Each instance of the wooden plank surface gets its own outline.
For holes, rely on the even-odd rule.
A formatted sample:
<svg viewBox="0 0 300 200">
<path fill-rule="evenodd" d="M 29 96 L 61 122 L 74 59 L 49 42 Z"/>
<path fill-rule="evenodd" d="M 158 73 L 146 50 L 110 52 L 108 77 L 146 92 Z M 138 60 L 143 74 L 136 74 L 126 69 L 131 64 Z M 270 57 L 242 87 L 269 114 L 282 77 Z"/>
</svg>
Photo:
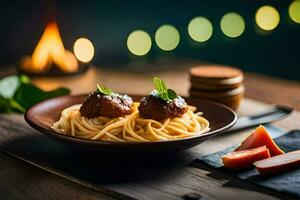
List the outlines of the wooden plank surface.
<svg viewBox="0 0 300 200">
<path fill-rule="evenodd" d="M 63 79 L 57 78 L 37 78 L 33 81 L 45 89 L 52 89 L 60 85 L 64 85 L 71 88 L 74 94 L 86 93 L 95 89 L 95 84 L 100 83 L 108 86 L 119 92 L 139 94 L 148 94 L 153 88 L 151 79 L 154 75 L 159 76 L 165 80 L 170 88 L 174 88 L 180 94 L 186 96 L 188 95 L 188 90 L 190 86 L 188 73 L 190 67 L 197 65 L 194 61 L 190 63 L 187 63 L 183 66 L 173 70 L 157 72 L 150 71 L 146 73 L 130 72 L 103 69 L 101 68 L 92 68 L 84 75 L 77 77 L 67 77 Z M 245 78 L 244 82 L 246 89 L 246 97 L 270 104 L 283 104 L 294 108 L 300 111 L 300 82 L 293 81 L 261 75 L 253 73 L 245 73 Z M 150 68 L 152 66 L 146 66 Z"/>
<path fill-rule="evenodd" d="M 190 86 L 188 73 L 190 68 L 194 66 L 205 65 L 204 61 L 175 59 L 160 59 L 150 62 L 143 62 L 129 63 L 119 66 L 111 65 L 92 67 L 84 74 L 61 78 L 46 77 L 42 78 L 35 78 L 33 81 L 46 90 L 55 88 L 64 85 L 72 89 L 74 94 L 85 93 L 95 89 L 95 83 L 101 83 L 113 88 L 116 91 L 127 93 L 146 94 L 152 90 L 151 78 L 155 75 L 157 75 L 166 80 L 169 86 L 177 90 L 180 95 L 188 95 L 188 90 Z M 294 81 L 277 78 L 249 72 L 245 72 L 245 78 L 244 83 L 246 87 L 246 97 L 258 100 L 262 102 L 273 104 L 284 104 L 300 110 L 300 81 Z M 17 73 L 13 65 L 8 65 L 0 67 L 0 77 L 7 75 Z"/>
<path fill-rule="evenodd" d="M 70 150 L 77 155 L 72 157 L 72 154 L 68 154 L 64 145 L 59 145 L 54 141 L 30 128 L 23 120 L 22 116 L 18 115 L 1 115 L 0 125 L 2 134 L 0 138 L 2 149 L 5 152 L 18 157 L 29 163 L 38 164 L 41 168 L 80 184 L 96 190 L 107 195 L 122 199 L 132 198 L 143 199 L 155 199 L 159 198 L 168 199 L 180 199 L 184 194 L 195 193 L 200 194 L 205 199 L 216 199 L 225 198 L 238 199 L 241 195 L 248 199 L 270 199 L 286 197 L 281 194 L 260 188 L 252 184 L 243 182 L 236 178 L 225 174 L 200 163 L 196 164 L 192 162 L 197 156 L 213 152 L 222 149 L 235 143 L 239 143 L 241 139 L 249 134 L 249 131 L 245 131 L 238 134 L 230 134 L 213 138 L 177 157 L 158 159 L 145 160 L 141 159 L 135 160 L 130 158 L 122 159 L 116 162 L 116 159 L 110 160 L 106 160 L 99 155 L 92 155 L 88 152 L 81 152 L 79 157 L 73 149 Z M 265 108 L 264 104 L 259 103 L 251 100 L 245 100 L 241 110 L 244 114 L 249 113 L 246 108 L 252 107 L 251 112 L 259 111 Z M 76 163 L 82 163 L 79 168 L 76 167 Z"/>
<path fill-rule="evenodd" d="M 191 192 L 200 194 L 205 199 L 223 199 L 227 198 L 236 199 L 263 199 L 292 198 L 285 195 L 265 190 L 251 184 L 243 182 L 236 178 L 229 176 L 200 163 L 190 165 L 183 168 L 176 166 L 183 162 L 187 162 L 185 156 L 192 160 L 198 155 L 210 153 L 239 142 L 250 133 L 246 131 L 237 134 L 226 135 L 210 139 L 192 150 L 184 156 L 166 168 L 168 173 L 163 173 L 155 168 L 149 173 L 155 175 L 159 178 L 149 178 L 142 181 L 128 182 L 120 180 L 113 183 L 102 183 L 97 186 L 70 176 L 66 176 L 67 180 L 53 174 L 63 175 L 53 168 L 46 168 L 52 173 L 33 167 L 31 158 L 22 156 L 23 160 L 31 164 L 25 163 L 6 155 L 7 152 L 15 156 L 22 152 L 5 151 L 5 154 L 0 153 L 0 165 L 6 166 L 0 168 L 0 197 L 14 199 L 34 198 L 39 199 L 46 197 L 50 199 L 66 199 L 73 197 L 91 199 L 102 199 L 112 197 L 120 199 L 129 199 L 133 198 L 142 199 L 178 199 Z M 45 89 L 50 89 L 62 84 L 71 88 L 74 94 L 89 92 L 95 88 L 95 83 L 99 82 L 113 88 L 117 91 L 125 93 L 147 94 L 152 89 L 151 76 L 157 75 L 166 80 L 169 86 L 173 88 L 183 95 L 187 95 L 187 91 L 189 87 L 188 74 L 188 68 L 197 63 L 193 62 L 173 71 L 164 71 L 157 73 L 150 72 L 146 73 L 127 73 L 116 71 L 92 68 L 84 75 L 61 79 L 55 78 L 37 78 L 33 81 Z M 294 98 L 298 94 L 300 86 L 296 83 L 287 81 L 282 84 L 277 79 L 267 78 L 253 74 L 246 74 L 245 84 L 248 96 L 271 103 L 281 103 L 300 108 L 299 98 Z M 12 115 L 3 117 L 9 121 L 1 120 L 1 137 L 0 147 L 17 137 L 23 138 L 24 134 L 33 134 L 39 140 L 40 134 L 27 127 L 21 116 Z M 265 108 L 266 104 L 248 99 L 245 99 L 239 111 L 240 115 L 255 113 Z M 290 117 L 274 124 L 287 130 L 300 128 L 300 112 L 295 112 Z M 285 84 L 289 85 L 285 89 L 291 88 L 295 95 L 291 96 L 288 92 L 280 93 Z M 131 170 L 129 175 L 133 177 L 144 172 Z M 27 188 L 31 189 L 36 192 L 24 192 Z M 14 133 L 20 133 L 12 136 L 11 132 L 12 126 Z M 37 153 L 41 155 L 45 152 L 41 149 Z M 46 183 L 50 179 L 51 187 Z M 27 175 L 33 174 L 34 179 Z M 30 179 L 30 185 L 25 180 Z M 8 176 L 11 172 L 15 176 Z M 38 193 L 33 197 L 31 193 Z M 127 169 L 133 167 L 126 165 Z M 102 177 L 97 177 L 100 181 Z"/>
<path fill-rule="evenodd" d="M 55 200 L 59 199 L 70 200 L 78 199 L 78 197 L 83 197 L 88 200 L 115 199 L 96 191 L 89 188 L 67 180 L 59 176 L 55 175 L 19 160 L 11 157 L 6 154 L 0 153 L 0 161 L 1 165 L 0 174 L 0 199 L 4 200 L 15 199 L 30 199 L 34 200 L 47 199 Z"/>
</svg>

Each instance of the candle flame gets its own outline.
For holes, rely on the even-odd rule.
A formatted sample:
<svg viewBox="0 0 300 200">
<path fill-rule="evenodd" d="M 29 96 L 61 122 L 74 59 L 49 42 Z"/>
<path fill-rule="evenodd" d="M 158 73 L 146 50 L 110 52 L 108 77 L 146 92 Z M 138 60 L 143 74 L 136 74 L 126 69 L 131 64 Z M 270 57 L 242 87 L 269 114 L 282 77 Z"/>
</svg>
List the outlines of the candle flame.
<svg viewBox="0 0 300 200">
<path fill-rule="evenodd" d="M 27 58 L 23 64 L 24 70 L 35 72 L 45 72 L 50 68 L 53 63 L 61 70 L 68 73 L 74 72 L 78 70 L 78 63 L 74 55 L 69 50 L 65 50 L 59 31 L 58 27 L 56 22 L 50 22 L 46 27 L 44 32 L 36 47 L 35 48 L 31 58 Z"/>
</svg>

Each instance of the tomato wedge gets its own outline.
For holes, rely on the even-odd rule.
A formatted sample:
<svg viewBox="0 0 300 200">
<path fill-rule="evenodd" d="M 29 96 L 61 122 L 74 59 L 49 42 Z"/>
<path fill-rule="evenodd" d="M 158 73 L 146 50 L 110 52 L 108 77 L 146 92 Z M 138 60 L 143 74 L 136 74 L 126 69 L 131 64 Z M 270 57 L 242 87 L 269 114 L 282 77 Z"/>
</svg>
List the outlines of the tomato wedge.
<svg viewBox="0 0 300 200">
<path fill-rule="evenodd" d="M 271 156 L 274 156 L 279 155 L 284 153 L 276 144 L 273 140 L 270 135 L 267 131 L 264 126 L 260 125 L 260 126 L 256 128 L 254 132 L 244 140 L 241 144 L 235 151 L 245 150 L 258 147 L 264 146 L 264 145 L 269 149 Z"/>
<path fill-rule="evenodd" d="M 281 171 L 287 170 L 291 168 L 295 168 L 300 167 L 300 150 L 296 150 L 298 151 L 294 151 L 280 155 L 265 159 L 255 162 L 254 164 L 261 175 L 262 174 L 272 174 L 277 173 Z"/>
<path fill-rule="evenodd" d="M 269 151 L 266 146 L 261 146 L 261 147 L 249 149 L 247 150 L 235 151 L 228 154 L 222 157 L 222 160 L 225 167 L 233 169 L 246 169 L 252 167 L 254 162 L 260 160 L 271 157 Z"/>
</svg>

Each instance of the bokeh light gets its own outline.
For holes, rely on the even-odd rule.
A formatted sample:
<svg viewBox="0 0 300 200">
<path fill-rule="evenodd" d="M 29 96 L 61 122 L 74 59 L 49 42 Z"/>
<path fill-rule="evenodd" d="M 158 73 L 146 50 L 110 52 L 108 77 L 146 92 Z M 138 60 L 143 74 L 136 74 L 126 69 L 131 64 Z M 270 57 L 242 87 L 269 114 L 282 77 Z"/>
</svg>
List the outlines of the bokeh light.
<svg viewBox="0 0 300 200">
<path fill-rule="evenodd" d="M 237 13 L 231 12 L 224 15 L 221 20 L 220 25 L 222 31 L 226 36 L 234 38 L 239 36 L 244 32 L 245 28 L 245 23 L 243 17 Z"/>
<path fill-rule="evenodd" d="M 290 5 L 288 10 L 290 18 L 295 22 L 298 23 L 300 23 L 300 0 L 295 0 L 297 1 L 292 2 Z"/>
<path fill-rule="evenodd" d="M 259 8 L 256 13 L 255 18 L 257 24 L 261 29 L 269 31 L 275 29 L 278 25 L 280 20 L 280 16 L 278 12 L 274 7 L 270 6 L 263 6 Z"/>
<path fill-rule="evenodd" d="M 170 25 L 161 25 L 157 30 L 155 34 L 155 40 L 159 48 L 163 49 L 161 50 L 169 51 L 175 49 L 179 43 L 180 39 L 180 36 L 178 31 L 174 26 Z"/>
<path fill-rule="evenodd" d="M 86 38 L 80 38 L 75 41 L 73 49 L 75 55 L 78 60 L 82 62 L 87 62 L 91 61 L 94 55 L 94 47 L 91 41 Z"/>
<path fill-rule="evenodd" d="M 213 27 L 212 24 L 207 18 L 203 17 L 194 17 L 190 22 L 188 26 L 188 32 L 191 38 L 196 41 L 200 42 L 204 42 L 208 40 L 212 35 L 213 31 Z"/>
<path fill-rule="evenodd" d="M 130 52 L 134 54 L 134 55 L 141 56 L 145 55 L 150 51 L 152 44 L 151 38 L 149 34 L 147 32 L 140 30 L 136 30 L 129 35 L 127 39 L 127 46 Z"/>
</svg>

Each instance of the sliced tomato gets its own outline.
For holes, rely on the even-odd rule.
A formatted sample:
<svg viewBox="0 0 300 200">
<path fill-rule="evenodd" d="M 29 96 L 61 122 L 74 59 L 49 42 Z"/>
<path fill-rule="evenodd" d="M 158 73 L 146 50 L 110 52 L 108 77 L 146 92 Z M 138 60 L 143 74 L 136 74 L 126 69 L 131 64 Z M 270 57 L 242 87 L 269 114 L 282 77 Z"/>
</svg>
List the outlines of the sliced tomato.
<svg viewBox="0 0 300 200">
<path fill-rule="evenodd" d="M 252 167 L 254 162 L 260 160 L 271 157 L 269 151 L 266 146 L 261 146 L 263 147 L 254 148 L 246 150 L 236 151 L 230 153 L 222 157 L 222 160 L 225 167 L 233 169 L 244 169 Z"/>
<path fill-rule="evenodd" d="M 267 131 L 264 126 L 260 125 L 260 126 L 256 128 L 254 132 L 244 140 L 241 144 L 235 151 L 244 150 L 245 150 L 262 146 L 264 146 L 264 145 L 269 149 L 271 156 L 274 156 L 279 155 L 284 153 L 276 144 L 273 140 L 270 135 Z"/>
<path fill-rule="evenodd" d="M 277 173 L 282 171 L 287 170 L 291 168 L 299 168 L 300 166 L 300 150 L 296 150 L 298 151 L 295 151 L 283 154 L 269 158 L 258 161 L 254 163 L 254 164 L 256 168 L 259 172 L 261 174 L 272 174 Z"/>
</svg>

